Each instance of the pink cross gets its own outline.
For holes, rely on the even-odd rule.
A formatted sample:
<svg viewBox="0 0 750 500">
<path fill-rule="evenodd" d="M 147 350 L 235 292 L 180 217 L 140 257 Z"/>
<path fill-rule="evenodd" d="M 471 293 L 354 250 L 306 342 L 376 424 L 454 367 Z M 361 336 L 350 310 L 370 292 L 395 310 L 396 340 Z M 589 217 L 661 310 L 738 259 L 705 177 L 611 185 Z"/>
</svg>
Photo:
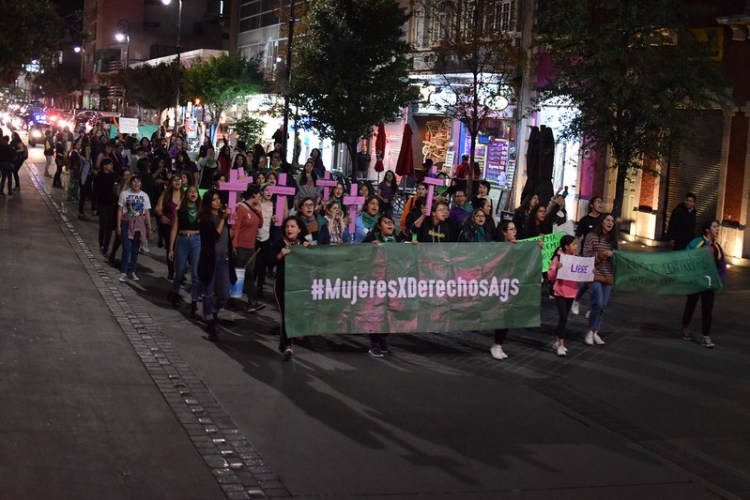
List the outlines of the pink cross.
<svg viewBox="0 0 750 500">
<path fill-rule="evenodd" d="M 338 181 L 332 180 L 330 178 L 330 174 L 327 170 L 324 174 L 323 179 L 319 179 L 315 181 L 316 188 L 317 187 L 323 186 L 323 200 L 327 201 L 330 197 L 330 188 L 335 187 L 338 183 Z"/>
<path fill-rule="evenodd" d="M 282 226 L 285 211 L 287 206 L 286 196 L 293 196 L 297 193 L 295 188 L 286 186 L 287 174 L 283 173 L 279 173 L 277 179 L 277 184 L 268 188 L 271 193 L 277 195 L 275 210 L 276 221 L 274 226 Z"/>
<path fill-rule="evenodd" d="M 237 196 L 238 194 L 246 191 L 248 185 L 254 181 L 252 177 L 239 178 L 240 170 L 238 169 L 232 169 L 229 174 L 230 178 L 230 182 L 220 182 L 218 185 L 220 191 L 228 191 L 228 206 L 230 210 L 230 213 L 234 213 L 237 205 Z M 228 221 L 229 224 L 233 224 L 233 218 Z"/>
<path fill-rule="evenodd" d="M 343 199 L 343 203 L 349 207 L 349 232 L 353 242 L 354 240 L 356 216 L 358 207 L 364 205 L 366 198 L 358 195 L 358 185 L 352 182 L 350 190 L 350 196 L 345 196 Z"/>
<path fill-rule="evenodd" d="M 431 212 L 435 186 L 445 186 L 445 180 L 435 177 L 437 173 L 437 168 L 433 166 L 430 173 L 430 177 L 425 177 L 422 182 L 428 185 L 428 192 L 425 206 L 427 210 Z"/>
</svg>

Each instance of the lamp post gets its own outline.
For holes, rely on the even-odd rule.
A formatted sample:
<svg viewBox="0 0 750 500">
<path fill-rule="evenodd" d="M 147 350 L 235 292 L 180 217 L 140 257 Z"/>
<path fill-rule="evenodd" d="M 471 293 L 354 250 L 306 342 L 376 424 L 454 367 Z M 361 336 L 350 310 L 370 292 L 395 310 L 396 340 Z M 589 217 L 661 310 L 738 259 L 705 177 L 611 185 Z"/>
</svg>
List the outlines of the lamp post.
<svg viewBox="0 0 750 500">
<path fill-rule="evenodd" d="M 282 148 L 285 162 L 288 155 L 287 144 L 288 146 L 288 131 L 290 107 L 290 101 L 289 96 L 292 74 L 292 46 L 295 18 L 294 14 L 295 6 L 295 0 L 290 0 L 290 9 L 288 23 L 288 36 L 286 60 L 286 89 L 284 101 L 283 123 Z M 296 136 L 296 125 L 295 127 L 295 138 Z"/>
<path fill-rule="evenodd" d="M 180 105 L 180 84 L 181 74 L 180 70 L 181 60 L 181 24 L 183 0 L 178 0 L 177 36 L 177 48 L 176 63 L 177 67 L 176 84 L 175 120 L 174 129 L 177 130 L 178 116 L 178 112 Z M 172 0 L 161 0 L 162 4 L 166 6 L 171 4 Z"/>
<path fill-rule="evenodd" d="M 84 107 L 84 98 L 83 94 L 85 85 L 84 78 L 85 53 L 85 48 L 81 46 L 75 46 L 73 49 L 75 53 L 80 55 L 80 72 L 81 94 L 81 109 L 85 108 Z"/>
<path fill-rule="evenodd" d="M 118 43 L 125 43 L 124 60 L 124 68 L 127 68 L 129 64 L 129 54 L 131 37 L 130 36 L 130 24 L 127 20 L 121 19 L 117 24 L 118 31 L 115 35 L 115 38 Z M 126 109 L 125 90 L 123 87 L 122 102 L 122 112 L 125 113 Z M 123 62 L 121 57 L 121 64 Z"/>
</svg>

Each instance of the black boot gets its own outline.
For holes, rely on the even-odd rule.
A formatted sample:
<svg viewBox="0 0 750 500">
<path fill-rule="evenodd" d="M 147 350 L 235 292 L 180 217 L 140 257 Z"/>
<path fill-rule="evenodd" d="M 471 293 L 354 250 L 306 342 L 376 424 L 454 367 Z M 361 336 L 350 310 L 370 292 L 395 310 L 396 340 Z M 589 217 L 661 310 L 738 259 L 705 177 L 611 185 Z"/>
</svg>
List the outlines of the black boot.
<svg viewBox="0 0 750 500">
<path fill-rule="evenodd" d="M 208 321 L 207 326 L 208 340 L 214 342 L 218 341 L 216 319 L 213 319 Z"/>
<path fill-rule="evenodd" d="M 190 307 L 190 316 L 191 318 L 195 318 L 196 316 L 197 307 L 197 303 L 196 301 L 192 301 Z"/>
</svg>

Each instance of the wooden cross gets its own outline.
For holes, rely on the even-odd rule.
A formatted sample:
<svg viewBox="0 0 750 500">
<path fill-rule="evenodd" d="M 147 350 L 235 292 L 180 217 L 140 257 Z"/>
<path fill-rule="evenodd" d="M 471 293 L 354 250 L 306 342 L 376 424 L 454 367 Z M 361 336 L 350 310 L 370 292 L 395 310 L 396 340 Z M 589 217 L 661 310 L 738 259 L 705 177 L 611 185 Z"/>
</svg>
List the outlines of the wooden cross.
<svg viewBox="0 0 750 500">
<path fill-rule="evenodd" d="M 435 186 L 445 186 L 445 180 L 435 177 L 437 173 L 437 167 L 433 166 L 430 172 L 429 177 L 425 177 L 422 182 L 428 185 L 428 191 L 425 205 L 428 211 L 431 213 L 434 194 Z"/>
<path fill-rule="evenodd" d="M 324 174 L 323 179 L 319 179 L 315 181 L 316 188 L 317 187 L 323 186 L 323 200 L 326 201 L 330 198 L 330 189 L 334 187 L 338 184 L 338 181 L 332 180 L 330 178 L 330 174 L 327 170 Z"/>
<path fill-rule="evenodd" d="M 364 205 L 366 199 L 362 196 L 358 196 L 358 185 L 352 182 L 350 190 L 350 196 L 345 196 L 343 199 L 343 203 L 349 207 L 349 232 L 353 242 L 354 240 L 356 216 L 358 207 Z"/>
<path fill-rule="evenodd" d="M 234 213 L 237 205 L 237 196 L 238 194 L 246 191 L 248 185 L 253 182 L 253 178 L 249 177 L 239 178 L 240 171 L 237 169 L 231 169 L 229 175 L 230 179 L 229 182 L 219 182 L 218 187 L 220 191 L 228 191 L 228 208 L 230 209 L 230 213 Z M 233 224 L 234 220 L 230 218 L 228 221 L 229 224 Z"/>
<path fill-rule="evenodd" d="M 287 174 L 281 172 L 278 176 L 277 184 L 268 188 L 271 193 L 277 195 L 275 211 L 276 221 L 274 226 L 282 226 L 285 211 L 287 206 L 286 196 L 294 196 L 297 190 L 293 187 L 286 186 Z"/>
</svg>

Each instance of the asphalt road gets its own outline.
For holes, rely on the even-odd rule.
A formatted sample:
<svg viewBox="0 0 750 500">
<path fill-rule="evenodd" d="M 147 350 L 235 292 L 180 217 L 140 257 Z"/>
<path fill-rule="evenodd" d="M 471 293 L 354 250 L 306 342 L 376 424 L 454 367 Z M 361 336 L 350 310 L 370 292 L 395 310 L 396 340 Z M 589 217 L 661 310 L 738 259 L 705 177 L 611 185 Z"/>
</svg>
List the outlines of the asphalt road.
<svg viewBox="0 0 750 500">
<path fill-rule="evenodd" d="M 750 498 L 750 403 L 746 329 L 750 279 L 749 269 L 730 268 L 726 288 L 717 299 L 714 322 L 716 349 L 709 350 L 680 339 L 679 324 L 683 298 L 618 293 L 612 296 L 601 333 L 608 345 L 591 348 L 582 343 L 586 320 L 574 316 L 568 325 L 574 337 L 567 359 L 559 359 L 549 348 L 556 319 L 553 301 L 542 297 L 542 328 L 512 331 L 505 346 L 510 358 L 499 363 L 489 356 L 490 334 L 474 333 L 391 335 L 392 354 L 382 361 L 367 356 L 367 338 L 349 335 L 312 338 L 306 346 L 296 346 L 293 362 L 281 363 L 273 330 L 279 316 L 271 304 L 256 315 L 225 311 L 218 346 L 205 341 L 201 325 L 169 306 L 164 251 L 151 241 L 152 254 L 140 256 L 139 283 L 117 284 L 116 273 L 96 251 L 96 223 L 75 220 L 76 207 L 41 177 L 43 162 L 39 148 L 32 150 L 30 171 L 47 195 L 26 186 L 15 200 L 0 200 L 0 256 L 11 237 L 13 251 L 23 251 L 32 239 L 47 238 L 54 230 L 36 234 L 32 220 L 42 220 L 67 238 L 78 259 L 37 258 L 23 263 L 37 266 L 53 283 L 31 283 L 14 279 L 25 275 L 6 271 L 6 286 L 0 289 L 2 329 L 34 320 L 39 332 L 54 327 L 75 332 L 75 322 L 58 321 L 71 314 L 69 305 L 58 305 L 57 314 L 36 315 L 33 307 L 10 307 L 24 289 L 24 301 L 33 300 L 34 292 L 56 284 L 73 287 L 87 306 L 75 314 L 79 321 L 107 322 L 111 341 L 127 348 L 127 329 L 115 330 L 105 308 L 110 286 L 166 352 L 206 390 L 195 397 L 208 408 L 215 403 L 257 456 L 241 494 L 260 493 L 245 486 L 255 479 L 264 495 L 303 498 L 524 498 L 679 498 L 683 499 Z M 13 382 L 12 394 L 29 389 L 40 403 L 61 389 L 52 366 L 35 357 L 39 366 L 23 370 L 13 363 L 29 361 L 30 353 L 2 349 L 3 366 Z M 82 346 L 98 364 L 111 364 L 140 352 L 112 352 L 107 342 L 97 341 Z M 152 397 L 155 387 L 172 403 L 158 379 L 149 386 L 140 374 L 127 373 L 124 391 L 134 397 L 141 390 Z M 169 406 L 186 430 L 183 447 L 191 442 L 201 453 L 200 434 L 180 417 L 180 408 Z M 75 402 L 93 412 L 112 411 L 110 399 L 93 398 Z M 23 467 L 44 478 L 43 470 L 33 471 L 33 454 L 23 453 L 19 463 L 5 463 L 11 473 Z M 21 413 L 0 418 L 0 439 L 6 441 Z M 48 445 L 38 429 L 28 429 L 28 444 L 43 452 Z M 113 456 L 103 468 L 133 466 L 137 456 Z M 20 201 L 34 208 L 33 216 L 16 216 Z M 78 371 L 96 389 L 102 382 L 96 374 Z M 113 284 L 97 286 L 96 268 Z M 173 498 L 209 498 L 209 494 L 184 495 L 175 490 Z M 202 453 L 205 464 L 220 480 L 216 465 Z M 165 455 L 188 457 L 191 452 L 160 450 Z M 33 374 L 46 373 L 47 393 Z M 122 421 L 107 422 L 120 430 Z M 109 387 L 114 400 L 119 389 Z"/>
</svg>

